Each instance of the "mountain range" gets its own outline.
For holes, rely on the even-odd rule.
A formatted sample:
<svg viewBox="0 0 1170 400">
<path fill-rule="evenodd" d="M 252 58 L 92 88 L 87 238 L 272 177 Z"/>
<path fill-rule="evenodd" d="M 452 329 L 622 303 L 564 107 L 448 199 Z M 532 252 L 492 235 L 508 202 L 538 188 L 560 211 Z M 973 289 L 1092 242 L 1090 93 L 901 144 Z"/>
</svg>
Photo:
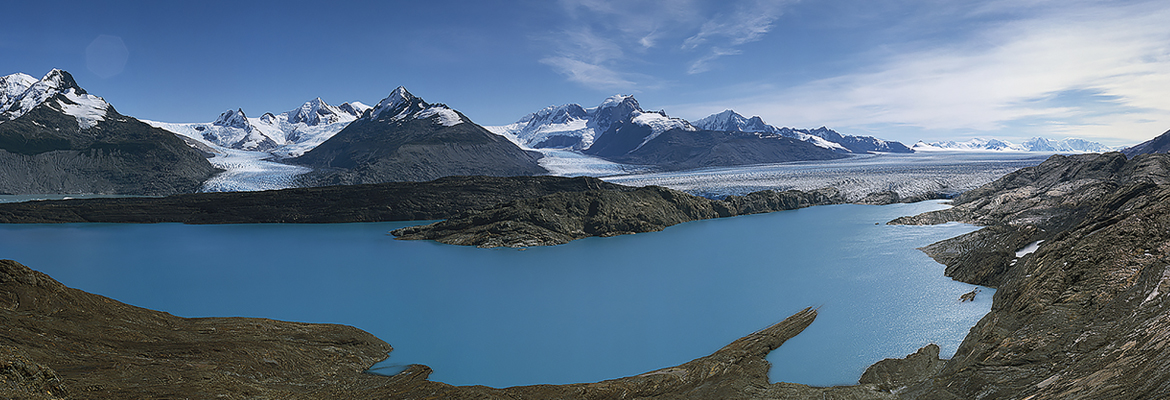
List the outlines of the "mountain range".
<svg viewBox="0 0 1170 400">
<path fill-rule="evenodd" d="M 54 69 L 39 80 L 23 73 L 0 77 L 0 193 L 24 194 L 33 193 L 74 193 L 163 195 L 192 192 L 218 171 L 207 160 L 204 153 L 190 146 L 170 132 L 150 126 L 136 119 L 120 114 L 102 98 L 88 93 L 78 85 L 68 72 Z"/>
<path fill-rule="evenodd" d="M 333 107 L 317 97 L 295 109 L 277 114 L 265 113 L 258 117 L 248 117 L 242 109 L 224 111 L 215 121 L 207 123 L 170 123 L 154 121 L 143 121 L 155 126 L 197 140 L 202 140 L 229 149 L 267 152 L 279 159 L 296 157 L 324 142 L 361 116 L 370 107 L 360 102 L 347 102 Z"/>
<path fill-rule="evenodd" d="M 927 150 L 999 150 L 1065 152 L 1108 151 L 1102 144 L 1076 139 L 1053 141 L 1036 137 L 1020 145 L 997 140 L 919 143 L 913 147 L 872 137 L 845 135 L 828 128 L 805 129 L 771 126 L 757 116 L 748 118 L 730 109 L 692 122 L 657 111 L 645 111 L 632 95 L 615 95 L 588 109 L 577 104 L 546 107 L 506 126 L 481 126 L 443 103 L 429 103 L 400 87 L 373 107 L 355 101 L 333 106 L 316 97 L 293 110 L 250 117 L 241 108 L 226 110 L 210 123 L 173 123 L 139 120 L 121 115 L 103 99 L 81 89 L 67 72 L 55 69 L 41 79 L 18 73 L 0 78 L 0 193 L 79 193 L 156 195 L 197 191 L 219 168 L 241 172 L 235 180 L 265 179 L 265 185 L 223 185 L 225 174 L 216 178 L 218 190 L 257 190 L 261 188 L 428 180 L 451 175 L 546 175 L 539 158 L 568 151 L 613 162 L 669 170 L 840 158 L 863 153 L 899 153 Z M 283 175 L 270 175 L 260 164 Z"/>
<path fill-rule="evenodd" d="M 510 141 L 485 129 L 454 109 L 439 103 L 429 103 L 413 95 L 403 87 L 398 87 L 391 94 L 327 140 L 298 157 L 290 158 L 287 162 L 316 168 L 305 180 L 306 185 L 374 183 L 396 181 L 427 181 L 450 175 L 490 175 L 495 176 L 542 175 L 548 172 L 537 164 L 541 153 L 523 150 Z"/>
<path fill-rule="evenodd" d="M 1038 137 L 1034 137 L 1020 144 L 1016 144 L 1002 140 L 977 138 L 962 142 L 950 141 L 943 141 L 927 143 L 922 141 L 915 143 L 911 148 L 916 151 L 1010 151 L 1064 153 L 1099 152 L 1109 152 L 1110 148 L 1099 143 L 1075 138 L 1068 138 L 1060 140 L 1054 140 Z"/>
<path fill-rule="evenodd" d="M 522 146 L 533 148 L 561 148 L 575 150 L 605 158 L 621 156 L 646 144 L 668 130 L 732 132 L 750 133 L 761 139 L 789 138 L 810 143 L 816 146 L 842 153 L 893 152 L 909 153 L 913 151 L 901 143 L 867 137 L 843 135 L 825 127 L 814 129 L 798 129 L 768 125 L 758 116 L 747 118 L 730 109 L 692 122 L 670 117 L 663 111 L 644 111 L 632 95 L 619 95 L 608 98 L 596 107 L 584 108 L 577 104 L 550 106 L 525 116 L 510 125 L 485 127 L 494 132 L 505 136 Z M 647 127 L 641 137 L 628 133 L 613 135 L 608 132 L 630 129 L 636 126 Z M 740 140 L 748 136 L 736 135 Z"/>
</svg>

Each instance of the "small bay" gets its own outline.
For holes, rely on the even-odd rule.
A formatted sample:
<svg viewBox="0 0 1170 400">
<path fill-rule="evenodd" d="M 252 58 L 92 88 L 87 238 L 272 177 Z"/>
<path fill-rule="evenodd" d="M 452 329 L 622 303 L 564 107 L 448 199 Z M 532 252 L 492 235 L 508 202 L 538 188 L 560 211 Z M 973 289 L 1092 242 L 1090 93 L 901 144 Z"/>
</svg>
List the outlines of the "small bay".
<svg viewBox="0 0 1170 400">
<path fill-rule="evenodd" d="M 559 246 L 524 249 L 478 249 L 421 241 L 397 241 L 385 232 L 419 222 L 308 225 L 276 224 L 249 225 L 111 224 L 0 225 L 0 257 L 15 259 L 72 287 L 185 317 L 240 316 L 348 324 L 370 332 L 396 347 L 384 366 L 420 363 L 435 369 L 430 379 L 458 385 L 478 384 L 499 387 L 529 384 L 591 382 L 638 374 L 700 358 L 740 337 L 779 321 L 805 307 L 819 307 L 819 317 L 807 330 L 771 354 L 773 380 L 823 386 L 855 383 L 865 367 L 883 358 L 902 357 L 929 343 L 939 343 L 944 357 L 951 356 L 971 326 L 989 310 L 992 290 L 985 288 L 975 302 L 959 303 L 959 296 L 974 287 L 943 277 L 943 268 L 915 248 L 977 229 L 969 225 L 887 226 L 885 221 L 944 207 L 938 201 L 884 206 L 839 205 L 686 223 L 658 232 L 607 238 L 590 238 Z"/>
</svg>

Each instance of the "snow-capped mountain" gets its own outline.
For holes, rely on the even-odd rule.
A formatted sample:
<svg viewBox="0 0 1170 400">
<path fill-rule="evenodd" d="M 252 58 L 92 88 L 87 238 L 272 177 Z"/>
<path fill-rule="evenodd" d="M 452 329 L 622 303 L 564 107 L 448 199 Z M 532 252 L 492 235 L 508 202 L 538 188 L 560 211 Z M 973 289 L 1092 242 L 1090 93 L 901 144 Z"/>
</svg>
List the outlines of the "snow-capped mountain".
<svg viewBox="0 0 1170 400">
<path fill-rule="evenodd" d="M 700 129 L 716 131 L 759 133 L 761 137 L 778 136 L 791 138 L 808 142 L 820 147 L 849 153 L 886 152 L 911 152 L 911 150 L 899 142 L 887 141 L 871 137 L 844 135 L 825 127 L 814 129 L 799 129 L 784 127 L 778 127 L 767 124 L 758 116 L 747 118 L 732 110 L 726 110 L 693 122 L 691 124 Z"/>
<path fill-rule="evenodd" d="M 202 154 L 171 133 L 150 126 L 134 118 L 122 115 L 102 98 L 88 93 L 77 84 L 68 72 L 54 68 L 39 81 L 24 74 L 13 74 L 0 78 L 0 164 L 7 173 L 0 173 L 0 193 L 72 194 L 77 193 L 159 195 L 192 192 L 217 171 Z"/>
<path fill-rule="evenodd" d="M 26 114 L 38 105 L 44 104 L 67 115 L 75 117 L 81 130 L 91 128 L 106 117 L 109 104 L 100 97 L 89 94 L 77 85 L 72 76 L 63 70 L 53 69 L 39 80 L 23 73 L 13 74 L 0 78 L 0 87 L 4 91 L 0 96 L 0 122 L 14 120 Z"/>
<path fill-rule="evenodd" d="M 997 139 L 976 138 L 961 142 L 951 141 L 943 141 L 926 143 L 922 141 L 917 142 L 912 148 L 916 151 L 1009 151 L 1032 152 L 1067 153 L 1090 152 L 1103 152 L 1110 151 L 1110 148 L 1099 143 L 1075 138 L 1068 138 L 1060 140 L 1056 140 L 1034 137 L 1021 144 L 1017 144 Z"/>
<path fill-rule="evenodd" d="M 669 117 L 662 111 L 643 111 L 633 95 L 615 95 L 607 99 L 597 106 L 587 109 L 577 104 L 567 104 L 559 106 L 550 106 L 522 118 L 515 123 L 503 126 L 492 126 L 484 127 L 495 133 L 507 137 L 518 145 L 531 148 L 561 148 L 577 150 L 587 150 L 601 137 L 614 129 L 615 125 L 623 123 L 649 127 L 648 134 L 642 137 L 641 144 L 666 131 L 673 129 L 693 131 L 696 129 L 683 119 Z"/>
<path fill-rule="evenodd" d="M 525 151 L 504 137 L 490 132 L 444 104 L 427 102 L 411 94 L 403 87 L 398 87 L 391 94 L 331 138 L 299 157 L 287 161 L 321 169 L 312 176 L 315 184 L 347 184 L 398 181 L 424 181 L 452 175 L 492 175 L 496 176 L 533 175 L 548 173 L 537 162 L 540 153 Z"/>
<path fill-rule="evenodd" d="M 202 142 L 230 149 L 267 152 L 279 158 L 296 157 L 324 142 L 371 108 L 359 102 L 344 103 L 338 106 L 329 105 L 318 97 L 293 110 L 278 114 L 266 113 L 258 117 L 248 117 L 242 109 L 224 111 L 215 121 L 208 123 L 170 123 L 154 121 L 144 121 L 150 124 Z"/>
<path fill-rule="evenodd" d="M 1070 152 L 1090 152 L 1097 153 L 1110 151 L 1110 148 L 1100 143 L 1076 138 L 1068 138 L 1060 140 L 1054 140 L 1038 137 L 1034 137 L 1024 142 L 1022 146 L 1033 152 L 1059 152 L 1063 153 Z"/>
</svg>

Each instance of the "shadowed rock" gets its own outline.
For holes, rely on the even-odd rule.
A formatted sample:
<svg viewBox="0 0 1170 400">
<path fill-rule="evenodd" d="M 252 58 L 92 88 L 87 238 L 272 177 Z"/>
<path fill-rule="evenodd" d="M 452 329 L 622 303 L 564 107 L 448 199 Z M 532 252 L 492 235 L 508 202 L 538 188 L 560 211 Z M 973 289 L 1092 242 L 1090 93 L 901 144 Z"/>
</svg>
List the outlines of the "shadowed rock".
<svg viewBox="0 0 1170 400">
<path fill-rule="evenodd" d="M 525 247 L 562 244 L 573 240 L 594 236 L 603 237 L 661 230 L 679 223 L 697 220 L 787 210 L 816 205 L 841 203 L 845 201 L 834 188 L 810 192 L 792 191 L 761 191 L 742 196 L 731 196 L 723 200 L 712 200 L 657 186 L 650 186 L 629 190 L 598 190 L 560 193 L 503 204 L 491 209 L 466 212 L 448 220 L 428 225 L 402 228 L 391 232 L 400 239 L 417 240 L 435 240 L 443 243 L 487 247 Z"/>
<path fill-rule="evenodd" d="M 1025 168 L 959 197 L 954 208 L 893 221 L 899 223 L 938 223 L 955 220 L 989 226 L 984 229 L 926 247 L 927 253 L 947 266 L 947 274 L 961 280 L 996 287 L 992 309 L 973 329 L 939 374 L 910 385 L 898 394 L 910 399 L 1149 399 L 1170 397 L 1170 261 L 1170 156 L 1163 154 L 1138 156 L 1129 161 L 1119 153 L 1073 156 L 1054 156 L 1037 167 Z M 1037 250 L 1030 253 L 1021 249 L 1043 239 Z"/>
</svg>

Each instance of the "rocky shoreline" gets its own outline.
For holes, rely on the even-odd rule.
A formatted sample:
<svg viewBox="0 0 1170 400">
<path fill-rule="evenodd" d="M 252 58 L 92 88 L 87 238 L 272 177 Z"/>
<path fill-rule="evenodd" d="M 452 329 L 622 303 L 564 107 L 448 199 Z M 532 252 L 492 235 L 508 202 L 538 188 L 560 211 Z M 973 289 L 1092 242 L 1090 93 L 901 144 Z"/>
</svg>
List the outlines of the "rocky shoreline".
<svg viewBox="0 0 1170 400">
<path fill-rule="evenodd" d="M 587 237 L 601 237 L 657 231 L 682 222 L 795 209 L 809 206 L 841 203 L 845 200 L 834 188 L 810 192 L 792 191 L 761 191 L 742 196 L 730 196 L 720 201 L 694 196 L 675 190 L 654 186 L 628 190 L 598 190 L 558 193 L 537 198 L 517 200 L 485 210 L 472 210 L 433 224 L 401 228 L 392 232 L 398 239 L 417 240 L 434 240 L 449 244 L 485 247 L 523 247 L 556 245 Z"/>
<path fill-rule="evenodd" d="M 766 355 L 815 321 L 816 310 L 807 309 L 775 325 L 738 340 L 711 355 L 678 366 L 605 382 L 565 385 L 539 385 L 497 389 L 480 386 L 457 387 L 427 380 L 431 369 L 418 364 L 391 378 L 360 373 L 389 352 L 390 346 L 355 328 L 238 318 L 186 319 L 135 307 L 68 288 L 13 261 L 0 261 L 0 319 L 7 332 L 0 340 L 0 398 L 106 398 L 201 397 L 377 398 L 590 399 L 614 398 L 673 399 L 707 398 L 882 399 L 1146 399 L 1170 397 L 1170 248 L 1170 155 L 1143 155 L 1128 159 L 1119 153 L 1054 156 L 1038 166 L 1023 169 L 956 198 L 952 208 L 894 220 L 891 224 L 933 224 L 957 221 L 986 226 L 981 230 L 927 246 L 923 250 L 947 267 L 946 274 L 958 280 L 997 288 L 992 309 L 970 332 L 951 360 L 939 360 L 937 346 L 928 345 L 903 359 L 882 360 L 868 369 L 856 386 L 824 388 L 768 381 Z M 465 212 L 447 222 L 455 225 L 466 219 L 501 222 L 519 217 L 539 227 L 540 218 L 557 221 L 542 211 L 579 207 L 583 216 L 629 217 L 615 210 L 590 214 L 592 200 L 613 194 L 587 189 L 574 193 L 516 200 L 513 205 Z M 691 199 L 658 187 L 623 191 L 614 205 L 646 202 L 644 210 L 663 208 L 662 214 L 646 214 L 639 224 L 702 215 L 760 210 L 756 201 Z M 632 231 L 620 225 L 601 225 L 615 234 Z"/>
<path fill-rule="evenodd" d="M 365 398 L 410 399 L 547 399 L 558 398 L 603 399 L 624 397 L 654 399 L 687 398 L 790 398 L 889 399 L 895 398 L 871 385 L 819 388 L 796 384 L 768 382 L 766 355 L 813 323 L 818 311 L 808 308 L 778 323 L 737 340 L 710 355 L 681 365 L 625 378 L 585 384 L 524 386 L 498 389 L 481 386 L 454 386 L 427 380 L 431 369 L 417 364 L 390 378 L 363 372 L 388 355 L 390 345 L 365 332 L 349 326 L 286 322 L 254 318 L 184 318 L 133 306 L 71 288 L 12 260 L 0 260 L 0 321 L 6 333 L 0 338 L 0 397 L 22 399 L 218 398 L 287 398 L 312 399 Z"/>
<path fill-rule="evenodd" d="M 900 397 L 914 399 L 1149 399 L 1170 397 L 1170 266 L 1170 154 L 1141 155 L 1128 160 L 1120 153 L 1053 156 L 1037 167 L 1025 168 L 955 199 L 953 208 L 898 219 L 890 223 L 931 224 L 956 221 L 988 226 L 982 230 L 930 245 L 922 250 L 947 266 L 946 274 L 958 280 L 997 288 L 992 309 L 971 331 L 953 357 L 938 374 L 900 389 Z"/>
</svg>

